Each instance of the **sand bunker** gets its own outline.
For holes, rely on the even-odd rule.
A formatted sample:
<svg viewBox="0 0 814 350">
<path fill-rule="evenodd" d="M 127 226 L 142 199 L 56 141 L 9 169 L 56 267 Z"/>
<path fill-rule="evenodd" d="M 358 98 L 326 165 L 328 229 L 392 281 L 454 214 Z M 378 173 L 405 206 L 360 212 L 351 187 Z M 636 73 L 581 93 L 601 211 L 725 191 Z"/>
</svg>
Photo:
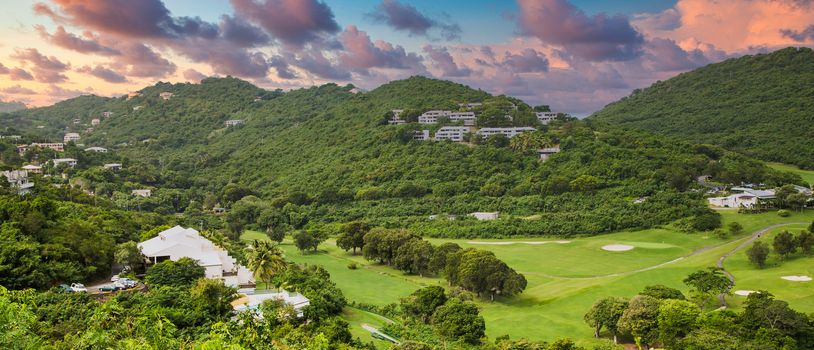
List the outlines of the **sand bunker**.
<svg viewBox="0 0 814 350">
<path fill-rule="evenodd" d="M 564 240 L 560 240 L 558 241 L 473 241 L 467 242 L 468 244 L 483 245 L 503 245 L 524 244 L 534 245 L 551 244 L 563 244 L 570 243 L 570 241 Z"/>
<path fill-rule="evenodd" d="M 755 293 L 755 291 L 749 290 L 736 290 L 738 291 L 734 291 L 734 294 L 741 296 L 747 296 L 753 293 Z"/>
<path fill-rule="evenodd" d="M 602 247 L 603 250 L 616 252 L 627 251 L 634 249 L 634 246 L 630 245 L 620 244 L 613 244 L 609 245 L 606 245 Z"/>
<path fill-rule="evenodd" d="M 807 276 L 783 276 L 782 279 L 790 281 L 801 282 L 805 282 L 810 281 L 813 279 L 811 277 Z"/>
</svg>

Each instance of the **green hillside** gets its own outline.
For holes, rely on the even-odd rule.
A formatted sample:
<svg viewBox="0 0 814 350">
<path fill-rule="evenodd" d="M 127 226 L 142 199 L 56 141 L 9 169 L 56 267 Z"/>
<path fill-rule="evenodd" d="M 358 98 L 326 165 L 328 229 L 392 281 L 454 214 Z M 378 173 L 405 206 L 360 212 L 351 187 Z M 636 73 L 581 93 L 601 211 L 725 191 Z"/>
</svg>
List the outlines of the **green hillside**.
<svg viewBox="0 0 814 350">
<path fill-rule="evenodd" d="M 691 142 L 715 144 L 766 160 L 798 165 L 803 168 L 814 169 L 814 73 L 814 51 L 808 48 L 787 48 L 772 53 L 740 57 L 704 67 L 655 84 L 648 88 L 634 91 L 631 95 L 607 106 L 590 118 L 626 127 L 632 127 L 683 138 Z"/>
<path fill-rule="evenodd" d="M 24 103 L 12 101 L 6 102 L 0 100 L 0 112 L 11 112 L 19 110 L 25 109 L 26 107 Z"/>
<path fill-rule="evenodd" d="M 469 143 L 411 141 L 413 130 L 429 127 L 413 123 L 396 126 L 383 121 L 390 109 L 456 108 L 459 102 L 483 102 L 492 109 L 506 105 L 515 125 L 528 125 L 532 108 L 520 100 L 491 95 L 459 84 L 419 77 L 389 83 L 367 93 L 352 93 L 352 86 L 327 85 L 287 92 L 262 90 L 236 78 L 208 79 L 199 84 L 160 84 L 140 90 L 140 96 L 115 98 L 82 97 L 49 107 L 1 115 L 1 123 L 52 139 L 60 137 L 63 130 L 82 132 L 81 144 L 108 147 L 112 153 L 126 158 L 125 172 L 112 177 L 81 164 L 72 172 L 72 183 L 99 194 L 108 194 L 121 206 L 172 214 L 176 211 L 192 215 L 219 205 L 229 208 L 228 223 L 257 229 L 283 222 L 293 229 L 361 219 L 392 227 L 410 227 L 423 234 L 438 236 L 578 235 L 654 226 L 682 218 L 709 215 L 699 191 L 691 191 L 698 175 L 710 175 L 723 182 L 749 181 L 776 184 L 800 181 L 799 177 L 771 170 L 761 163 L 713 146 L 699 146 L 621 129 L 598 128 L 572 118 L 562 118 L 547 126 L 535 125 L 539 130 L 513 139 L 495 138 Z M 499 211 L 504 219 L 486 222 L 459 218 L 476 211 Z M 562 152 L 541 163 L 535 151 L 544 143 L 560 145 Z M 154 189 L 156 195 L 147 199 L 128 196 L 135 183 Z M 100 118 L 103 111 L 114 112 L 91 132 L 84 132 L 91 118 Z M 460 220 L 427 220 L 433 214 L 455 214 Z M 244 125 L 225 127 L 225 120 L 243 119 Z M 158 96 L 164 91 L 174 93 L 167 101 Z"/>
</svg>

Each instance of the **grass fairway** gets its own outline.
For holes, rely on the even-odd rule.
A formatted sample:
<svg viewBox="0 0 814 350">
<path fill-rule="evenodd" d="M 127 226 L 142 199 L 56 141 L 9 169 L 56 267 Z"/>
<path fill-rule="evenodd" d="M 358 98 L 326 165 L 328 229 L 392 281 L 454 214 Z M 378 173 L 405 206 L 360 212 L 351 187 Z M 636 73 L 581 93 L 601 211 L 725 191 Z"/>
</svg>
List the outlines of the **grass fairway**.
<svg viewBox="0 0 814 350">
<path fill-rule="evenodd" d="M 798 168 L 797 166 L 779 163 L 767 163 L 770 167 L 777 170 L 786 171 L 798 174 L 802 177 L 802 179 L 810 184 L 814 184 L 814 171 L 808 170 L 803 170 Z"/>
<path fill-rule="evenodd" d="M 518 296 L 491 303 L 487 301 L 478 301 L 487 325 L 487 335 L 491 338 L 506 334 L 514 338 L 550 340 L 560 337 L 569 337 L 584 345 L 592 345 L 592 330 L 581 321 L 584 314 L 597 299 L 606 296 L 633 296 L 647 285 L 662 284 L 688 291 L 681 281 L 689 274 L 699 269 L 714 265 L 718 258 L 738 245 L 735 237 L 722 240 L 704 233 L 682 233 L 669 228 L 659 228 L 639 231 L 628 231 L 598 236 L 572 239 L 566 244 L 474 244 L 470 242 L 495 242 L 491 240 L 467 240 L 429 239 L 434 244 L 449 241 L 468 247 L 490 250 L 516 270 L 525 274 L 529 283 L 525 292 Z M 320 245 L 320 254 L 300 254 L 291 243 L 282 245 L 288 259 L 299 263 L 318 264 L 324 266 L 349 300 L 369 304 L 382 305 L 394 302 L 418 288 L 429 285 L 447 285 L 443 279 L 403 275 L 398 271 L 365 261 L 361 256 L 355 256 L 338 249 L 332 239 Z M 741 222 L 747 234 L 775 223 L 792 222 L 812 222 L 814 211 L 795 213 L 789 218 L 780 218 L 775 212 L 759 214 L 738 214 L 734 211 L 721 211 L 724 225 L 733 221 Z M 771 291 L 781 299 L 787 299 L 801 312 L 814 312 L 814 299 L 802 288 L 814 285 L 780 280 L 778 275 L 776 279 L 777 289 Z M 747 289 L 754 270 L 747 265 L 740 269 L 738 260 L 744 253 L 740 252 L 728 259 L 726 265 L 738 278 L 736 289 Z M 808 259 L 801 259 L 782 264 L 782 275 L 814 274 L 814 269 L 791 273 L 806 265 Z M 625 252 L 605 252 L 601 247 L 610 244 L 625 244 L 634 246 L 633 250 Z M 499 242 L 526 242 L 559 240 L 559 238 L 525 238 L 504 240 Z M 359 269 L 351 270 L 346 267 L 352 261 L 360 265 Z M 256 233 L 248 232 L 242 238 L 258 237 Z M 761 278 L 753 278 L 756 284 L 761 282 Z M 735 302 L 737 296 L 728 298 Z M 769 273 L 768 269 L 757 273 Z"/>
</svg>

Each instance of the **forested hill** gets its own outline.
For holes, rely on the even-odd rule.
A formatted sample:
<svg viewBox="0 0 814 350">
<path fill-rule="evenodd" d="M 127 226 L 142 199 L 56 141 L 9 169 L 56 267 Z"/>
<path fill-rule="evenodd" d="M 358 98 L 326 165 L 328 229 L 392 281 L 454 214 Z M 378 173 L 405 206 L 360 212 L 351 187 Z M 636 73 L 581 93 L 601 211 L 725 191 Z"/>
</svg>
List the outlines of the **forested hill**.
<svg viewBox="0 0 814 350">
<path fill-rule="evenodd" d="M 20 102 L 13 102 L 15 101 L 5 102 L 1 100 L 0 101 L 0 113 L 5 112 L 11 112 L 24 109 L 26 108 L 26 105 Z"/>
<path fill-rule="evenodd" d="M 66 131 L 81 132 L 83 145 L 108 147 L 114 155 L 126 157 L 127 180 L 110 184 L 109 175 L 79 163 L 71 180 L 98 194 L 106 193 L 123 206 L 154 210 L 207 210 L 217 205 L 225 207 L 245 225 L 270 225 L 269 220 L 282 220 L 297 229 L 305 225 L 349 221 L 363 218 L 380 225 L 415 228 L 419 232 L 436 235 L 482 235 L 589 234 L 634 227 L 646 227 L 707 213 L 699 193 L 691 190 L 697 176 L 707 175 L 724 182 L 750 181 L 777 185 L 801 180 L 766 168 L 763 164 L 713 146 L 699 146 L 613 128 L 599 129 L 573 118 L 561 117 L 547 126 L 539 125 L 530 106 L 514 98 L 495 96 L 458 84 L 418 76 L 384 85 L 370 92 L 356 92 L 353 87 L 331 84 L 288 92 L 263 90 L 235 78 L 206 79 L 200 84 L 159 84 L 141 90 L 139 96 L 114 98 L 82 97 L 48 107 L 0 115 L 0 124 L 20 128 L 22 132 L 58 138 Z M 464 143 L 411 140 L 414 129 L 437 129 L 439 125 L 387 125 L 386 118 L 391 110 L 457 109 L 459 103 L 484 102 L 481 124 L 533 126 L 539 130 L 510 139 L 496 137 Z M 499 211 L 506 220 L 487 223 L 470 220 L 427 220 L 431 214 L 450 214 L 460 216 L 479 211 Z M 546 162 L 540 162 L 536 149 L 558 144 L 562 150 Z M 152 199 L 133 199 L 128 191 L 145 185 L 154 190 Z M 101 124 L 86 132 L 92 118 L 101 118 Z M 243 125 L 226 127 L 226 120 L 243 120 Z M 159 96 L 165 91 L 174 94 L 166 100 Z M 109 119 L 100 116 L 106 110 L 114 113 Z"/>
<path fill-rule="evenodd" d="M 633 127 L 668 135 L 681 137 L 692 142 L 715 144 L 767 160 L 793 164 L 809 169 L 814 169 L 814 81 L 814 50 L 807 48 L 787 48 L 772 53 L 746 56 L 707 66 L 652 85 L 648 88 L 634 91 L 631 95 L 607 106 L 590 118 L 629 127 Z"/>
</svg>

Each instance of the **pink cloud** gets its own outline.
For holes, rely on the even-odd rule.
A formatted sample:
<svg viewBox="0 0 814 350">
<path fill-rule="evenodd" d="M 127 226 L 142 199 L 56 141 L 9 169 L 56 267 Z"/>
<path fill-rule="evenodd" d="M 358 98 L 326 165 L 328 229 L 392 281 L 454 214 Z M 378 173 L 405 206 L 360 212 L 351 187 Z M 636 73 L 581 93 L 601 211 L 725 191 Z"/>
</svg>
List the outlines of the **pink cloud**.
<svg viewBox="0 0 814 350">
<path fill-rule="evenodd" d="M 316 40 L 322 35 L 336 33 L 341 29 L 336 22 L 332 11 L 329 6 L 318 0 L 230 0 L 236 13 L 257 23 L 282 42 L 296 46 L 301 46 L 309 42 Z"/>
<path fill-rule="evenodd" d="M 373 43 L 370 39 L 366 32 L 358 30 L 357 26 L 349 25 L 340 36 L 340 40 L 344 48 L 344 52 L 339 55 L 339 62 L 345 66 L 360 71 L 367 72 L 367 69 L 376 68 L 414 69 L 421 70 L 424 68 L 421 62 L 422 58 L 414 53 L 407 53 L 402 46 L 395 46 L 389 43 L 380 40 Z"/>
<path fill-rule="evenodd" d="M 189 69 L 184 70 L 183 75 L 186 80 L 194 82 L 199 82 L 207 77 L 206 76 L 206 75 L 194 69 L 189 68 Z"/>
</svg>

